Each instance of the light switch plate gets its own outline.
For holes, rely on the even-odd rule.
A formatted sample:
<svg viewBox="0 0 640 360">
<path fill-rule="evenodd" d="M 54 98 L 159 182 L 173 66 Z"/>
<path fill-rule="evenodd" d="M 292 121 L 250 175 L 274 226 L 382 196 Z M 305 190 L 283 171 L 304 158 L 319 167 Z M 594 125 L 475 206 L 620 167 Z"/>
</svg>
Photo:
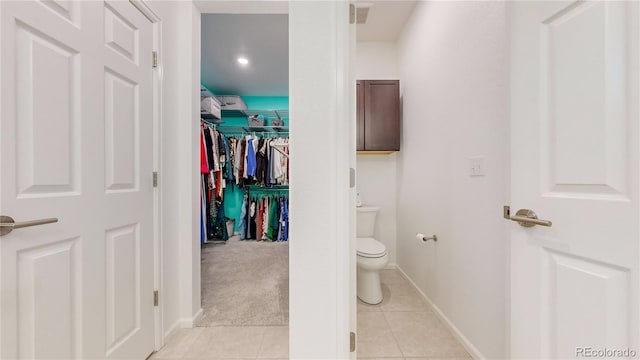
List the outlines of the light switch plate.
<svg viewBox="0 0 640 360">
<path fill-rule="evenodd" d="M 485 170 L 484 157 L 480 156 L 476 156 L 478 157 L 473 157 L 469 158 L 469 175 L 470 177 L 474 177 L 485 176 Z"/>
</svg>

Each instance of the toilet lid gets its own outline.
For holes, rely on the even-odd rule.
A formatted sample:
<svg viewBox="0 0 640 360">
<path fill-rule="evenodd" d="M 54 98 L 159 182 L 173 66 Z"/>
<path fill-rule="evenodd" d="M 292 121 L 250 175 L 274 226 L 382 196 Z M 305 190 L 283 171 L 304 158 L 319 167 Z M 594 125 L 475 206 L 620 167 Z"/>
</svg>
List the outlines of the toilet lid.
<svg viewBox="0 0 640 360">
<path fill-rule="evenodd" d="M 358 254 L 365 255 L 384 255 L 386 252 L 386 246 L 380 242 L 373 238 L 367 238 L 361 237 L 363 238 L 357 238 L 357 244 L 356 249 Z"/>
</svg>

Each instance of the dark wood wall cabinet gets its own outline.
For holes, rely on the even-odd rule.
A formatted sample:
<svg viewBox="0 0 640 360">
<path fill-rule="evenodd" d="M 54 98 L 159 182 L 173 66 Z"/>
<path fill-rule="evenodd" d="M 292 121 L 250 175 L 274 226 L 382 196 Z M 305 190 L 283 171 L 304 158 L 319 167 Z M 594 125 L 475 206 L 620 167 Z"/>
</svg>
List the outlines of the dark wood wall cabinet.
<svg viewBox="0 0 640 360">
<path fill-rule="evenodd" d="M 399 84 L 399 80 L 357 80 L 357 151 L 387 152 L 400 151 L 400 107 Z"/>
</svg>

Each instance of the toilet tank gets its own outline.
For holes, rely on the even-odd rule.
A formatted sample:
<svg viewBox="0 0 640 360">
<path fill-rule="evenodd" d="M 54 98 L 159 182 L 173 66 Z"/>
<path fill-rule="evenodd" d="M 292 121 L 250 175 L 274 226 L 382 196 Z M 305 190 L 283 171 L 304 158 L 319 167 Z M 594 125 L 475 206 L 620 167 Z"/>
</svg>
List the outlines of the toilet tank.
<svg viewBox="0 0 640 360">
<path fill-rule="evenodd" d="M 357 207 L 356 226 L 357 227 L 356 234 L 357 237 L 374 237 L 375 231 L 375 225 L 376 217 L 379 210 L 379 207 L 364 206 L 362 207 Z"/>
</svg>

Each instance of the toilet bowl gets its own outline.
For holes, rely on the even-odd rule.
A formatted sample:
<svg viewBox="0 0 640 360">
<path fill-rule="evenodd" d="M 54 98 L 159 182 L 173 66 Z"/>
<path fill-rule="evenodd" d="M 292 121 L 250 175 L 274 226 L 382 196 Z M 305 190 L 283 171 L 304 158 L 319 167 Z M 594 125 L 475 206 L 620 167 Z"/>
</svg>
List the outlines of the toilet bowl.
<svg viewBox="0 0 640 360">
<path fill-rule="evenodd" d="M 360 300 L 366 303 L 375 305 L 381 303 L 383 299 L 379 272 L 387 265 L 389 261 L 385 245 L 373 238 L 367 237 L 357 238 L 357 295 Z"/>
</svg>

